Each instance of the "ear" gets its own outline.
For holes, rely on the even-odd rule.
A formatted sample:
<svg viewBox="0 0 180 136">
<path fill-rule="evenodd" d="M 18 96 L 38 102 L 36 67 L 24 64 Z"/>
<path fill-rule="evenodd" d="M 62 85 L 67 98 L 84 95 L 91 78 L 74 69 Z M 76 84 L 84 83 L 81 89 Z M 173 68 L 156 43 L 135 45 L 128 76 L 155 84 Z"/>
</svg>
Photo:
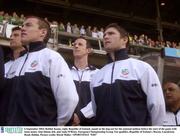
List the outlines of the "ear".
<svg viewBox="0 0 180 136">
<path fill-rule="evenodd" d="M 88 54 L 92 53 L 93 52 L 93 48 L 88 48 Z"/>
<path fill-rule="evenodd" d="M 45 37 L 47 34 L 47 30 L 46 29 L 42 29 L 42 32 L 41 30 L 42 37 Z"/>
<path fill-rule="evenodd" d="M 128 41 L 128 37 L 124 37 L 123 40 L 126 44 Z"/>
</svg>

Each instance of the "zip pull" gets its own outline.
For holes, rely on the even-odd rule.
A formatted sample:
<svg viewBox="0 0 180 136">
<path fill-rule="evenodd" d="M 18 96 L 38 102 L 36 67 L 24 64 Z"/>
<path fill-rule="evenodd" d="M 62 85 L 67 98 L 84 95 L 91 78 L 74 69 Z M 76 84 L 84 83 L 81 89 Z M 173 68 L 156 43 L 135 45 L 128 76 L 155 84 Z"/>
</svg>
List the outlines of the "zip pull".
<svg viewBox="0 0 180 136">
<path fill-rule="evenodd" d="M 114 68 L 115 66 L 115 60 L 113 63 L 111 75 L 111 85 L 113 81 Z"/>
<path fill-rule="evenodd" d="M 20 76 L 24 66 L 28 58 L 29 54 L 29 48 L 27 48 L 28 51 L 25 59 L 23 64 L 19 73 L 19 77 Z M 27 47 L 27 46 L 26 45 L 26 47 Z"/>
<path fill-rule="evenodd" d="M 81 83 L 83 76 L 85 70 L 83 70 L 81 75 L 79 74 L 79 70 L 77 70 L 78 80 L 79 78 L 79 85 Z"/>
</svg>

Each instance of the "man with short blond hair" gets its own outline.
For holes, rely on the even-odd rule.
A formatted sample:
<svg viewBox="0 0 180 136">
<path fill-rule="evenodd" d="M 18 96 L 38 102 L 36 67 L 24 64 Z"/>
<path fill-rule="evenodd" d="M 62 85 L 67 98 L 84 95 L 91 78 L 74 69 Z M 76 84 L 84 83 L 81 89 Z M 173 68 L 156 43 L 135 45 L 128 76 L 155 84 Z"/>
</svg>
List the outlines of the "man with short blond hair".
<svg viewBox="0 0 180 136">
<path fill-rule="evenodd" d="M 45 47 L 50 35 L 50 27 L 48 23 L 44 19 L 34 16 L 28 16 L 25 20 L 22 26 L 21 36 L 21 40 L 23 44 L 27 48 L 26 53 L 17 59 L 16 59 L 6 75 L 6 79 L 8 80 L 7 84 L 12 87 L 9 105 L 7 106 L 8 110 L 7 117 L 7 125 L 24 126 L 46 126 L 65 125 L 70 119 L 78 102 L 78 97 L 74 83 L 69 69 L 65 61 L 60 54 Z"/>
</svg>

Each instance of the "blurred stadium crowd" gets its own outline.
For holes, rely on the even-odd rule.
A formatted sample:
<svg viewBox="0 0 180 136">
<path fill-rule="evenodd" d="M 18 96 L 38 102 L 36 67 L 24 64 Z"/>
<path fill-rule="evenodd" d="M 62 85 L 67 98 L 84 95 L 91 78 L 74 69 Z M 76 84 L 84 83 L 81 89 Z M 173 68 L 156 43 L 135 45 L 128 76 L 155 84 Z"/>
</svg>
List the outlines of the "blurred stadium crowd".
<svg viewBox="0 0 180 136">
<path fill-rule="evenodd" d="M 99 28 L 98 28 L 95 26 L 88 26 L 76 24 L 71 24 L 71 22 L 66 22 L 68 23 L 61 21 L 49 21 L 47 17 L 44 19 L 49 22 L 51 26 L 57 26 L 59 32 L 66 32 L 71 34 L 80 35 L 101 39 L 103 38 L 104 29 L 103 27 Z M 133 35 L 129 34 L 129 40 L 132 45 L 139 45 L 156 48 L 162 48 L 167 47 L 180 49 L 180 42 L 170 41 L 165 41 L 167 40 L 161 41 L 155 40 L 144 34 L 138 35 Z M 13 12 L 12 15 L 3 11 L 0 11 L 0 24 L 6 24 L 6 23 L 10 24 L 17 25 L 21 26 L 25 18 L 24 14 L 19 15 L 18 16 L 16 12 Z"/>
</svg>

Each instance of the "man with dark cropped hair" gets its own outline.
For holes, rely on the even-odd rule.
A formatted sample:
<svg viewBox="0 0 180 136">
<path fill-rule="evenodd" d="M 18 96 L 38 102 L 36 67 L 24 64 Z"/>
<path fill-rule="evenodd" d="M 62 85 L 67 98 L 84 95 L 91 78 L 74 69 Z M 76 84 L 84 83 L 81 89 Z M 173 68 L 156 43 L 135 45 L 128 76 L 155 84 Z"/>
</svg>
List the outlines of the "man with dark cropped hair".
<svg viewBox="0 0 180 136">
<path fill-rule="evenodd" d="M 85 113 L 85 115 L 83 115 L 82 111 L 84 111 L 86 106 L 91 105 L 91 98 L 90 87 L 89 85 L 91 80 L 93 76 L 98 70 L 97 68 L 89 64 L 88 59 L 89 55 L 92 51 L 92 48 L 89 41 L 83 37 L 81 36 L 76 39 L 73 44 L 73 50 L 74 62 L 74 66 L 72 66 L 71 71 L 76 87 L 79 97 L 79 102 L 76 108 L 74 116 L 74 124 L 72 125 L 77 125 L 88 126 L 92 125 L 93 119 L 94 118 L 88 119 L 84 117 L 87 117 L 88 112 Z"/>
<path fill-rule="evenodd" d="M 21 37 L 21 28 L 19 27 L 14 27 L 13 29 L 12 27 L 12 32 L 10 36 L 10 45 L 11 51 L 6 55 L 6 59 L 8 60 L 5 64 L 5 72 L 4 76 L 6 77 L 6 73 L 8 73 L 8 72 L 16 59 L 21 56 L 22 52 L 26 49 L 22 46 Z M 6 125 L 6 123 L 7 109 L 8 111 L 7 106 L 9 104 L 9 100 L 11 93 L 10 89 L 11 90 L 12 90 L 11 86 L 8 85 L 10 84 L 5 84 L 7 85 L 3 87 L 5 88 L 0 89 L 2 90 L 0 96 L 1 97 L 0 100 L 0 105 L 1 109 L 5 109 L 3 111 L 5 112 L 1 112 L 0 119 L 0 124 L 2 125 Z"/>
<path fill-rule="evenodd" d="M 161 85 L 158 78 L 156 73 L 152 67 L 148 64 L 142 61 L 128 57 L 127 51 L 128 41 L 128 34 L 126 30 L 122 27 L 114 23 L 109 25 L 105 28 L 103 41 L 105 50 L 107 51 L 109 59 L 109 63 L 102 68 L 98 73 L 94 75 L 90 85 L 92 97 L 92 102 L 93 112 L 96 117 L 95 125 L 102 126 L 135 126 L 158 125 L 163 125 L 163 121 L 165 113 L 165 105 Z"/>
<path fill-rule="evenodd" d="M 9 70 L 6 75 L 7 84 L 12 87 L 9 105 L 7 106 L 8 110 L 7 117 L 7 125 L 24 126 L 46 126 L 65 125 L 70 119 L 78 102 L 78 97 L 74 83 L 69 69 L 66 63 L 60 54 L 45 47 L 48 40 L 50 32 L 50 26 L 45 20 L 35 16 L 28 16 L 25 20 L 22 26 L 21 33 L 21 40 L 24 46 L 26 46 L 26 52 L 22 56 L 15 60 L 13 64 Z"/>
</svg>

